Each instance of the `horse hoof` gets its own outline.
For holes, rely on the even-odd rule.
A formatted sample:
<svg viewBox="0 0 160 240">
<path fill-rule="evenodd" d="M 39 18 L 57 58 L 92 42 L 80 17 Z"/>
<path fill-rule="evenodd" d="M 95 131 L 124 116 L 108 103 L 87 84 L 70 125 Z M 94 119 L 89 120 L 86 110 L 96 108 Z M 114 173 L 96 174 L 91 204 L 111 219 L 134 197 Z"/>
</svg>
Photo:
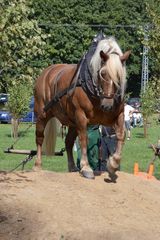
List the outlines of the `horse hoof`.
<svg viewBox="0 0 160 240">
<path fill-rule="evenodd" d="M 115 173 L 117 169 L 113 168 L 110 163 L 110 161 L 107 161 L 107 170 L 109 174 L 109 176 L 112 182 L 116 182 L 117 177 L 118 177 Z"/>
<path fill-rule="evenodd" d="M 107 170 L 110 174 L 114 174 L 116 170 L 116 169 L 112 167 L 109 160 L 107 162 Z"/>
<path fill-rule="evenodd" d="M 117 174 L 113 173 L 111 173 L 113 174 L 109 173 L 109 176 L 111 180 L 111 182 L 116 183 L 116 179 L 118 178 Z"/>
<path fill-rule="evenodd" d="M 80 173 L 83 177 L 90 179 L 95 179 L 95 177 L 93 171 L 81 170 Z"/>
<path fill-rule="evenodd" d="M 32 170 L 36 172 L 37 172 L 42 170 L 42 167 L 40 166 L 35 166 L 37 165 L 33 166 Z"/>
<path fill-rule="evenodd" d="M 80 171 L 78 167 L 74 167 L 74 168 L 69 169 L 69 172 L 79 172 Z"/>
</svg>

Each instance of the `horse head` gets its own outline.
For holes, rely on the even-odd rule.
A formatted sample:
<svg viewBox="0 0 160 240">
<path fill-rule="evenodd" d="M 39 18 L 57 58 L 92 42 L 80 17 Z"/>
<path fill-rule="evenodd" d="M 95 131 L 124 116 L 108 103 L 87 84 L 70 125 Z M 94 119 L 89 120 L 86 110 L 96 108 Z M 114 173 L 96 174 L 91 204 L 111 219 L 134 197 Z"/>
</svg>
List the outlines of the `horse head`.
<svg viewBox="0 0 160 240">
<path fill-rule="evenodd" d="M 92 73 L 92 77 L 94 85 L 98 89 L 97 94 L 100 98 L 100 106 L 103 111 L 108 111 L 112 109 L 115 101 L 119 102 L 120 104 L 124 97 L 125 88 L 126 84 L 126 73 L 125 62 L 128 58 L 131 52 L 132 51 L 128 51 L 123 54 L 118 44 L 114 38 L 115 37 L 109 37 L 102 40 L 98 43 L 95 51 L 91 59 L 90 65 L 91 67 Z"/>
<path fill-rule="evenodd" d="M 115 51 L 110 52 L 112 53 L 106 53 L 101 50 L 100 52 L 101 62 L 101 67 L 98 74 L 98 85 L 101 104 L 101 109 L 104 111 L 108 111 L 112 109 L 113 107 L 115 98 L 120 97 L 120 99 L 123 98 L 125 85 L 124 87 L 125 81 L 125 72 L 124 63 L 128 58 L 130 54 L 130 50 L 126 52 L 122 55 Z"/>
</svg>

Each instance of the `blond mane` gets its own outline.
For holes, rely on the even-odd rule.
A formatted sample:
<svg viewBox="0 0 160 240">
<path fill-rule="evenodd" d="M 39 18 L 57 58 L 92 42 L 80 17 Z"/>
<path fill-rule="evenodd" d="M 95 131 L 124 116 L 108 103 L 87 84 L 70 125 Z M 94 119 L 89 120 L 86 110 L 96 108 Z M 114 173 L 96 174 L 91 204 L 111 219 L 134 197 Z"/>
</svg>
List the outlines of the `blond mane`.
<svg viewBox="0 0 160 240">
<path fill-rule="evenodd" d="M 109 58 L 106 63 L 103 67 L 103 70 L 105 67 L 108 74 L 113 81 L 117 87 L 121 89 L 122 97 L 123 99 L 126 83 L 126 72 L 125 65 L 122 65 L 120 58 L 123 54 L 119 46 L 113 37 L 109 37 L 109 38 L 102 40 L 99 42 L 95 52 L 91 60 L 90 64 L 94 83 L 97 84 L 97 75 L 98 71 L 102 68 L 101 66 L 101 62 L 102 60 L 100 56 L 100 52 L 101 50 L 109 55 Z"/>
</svg>

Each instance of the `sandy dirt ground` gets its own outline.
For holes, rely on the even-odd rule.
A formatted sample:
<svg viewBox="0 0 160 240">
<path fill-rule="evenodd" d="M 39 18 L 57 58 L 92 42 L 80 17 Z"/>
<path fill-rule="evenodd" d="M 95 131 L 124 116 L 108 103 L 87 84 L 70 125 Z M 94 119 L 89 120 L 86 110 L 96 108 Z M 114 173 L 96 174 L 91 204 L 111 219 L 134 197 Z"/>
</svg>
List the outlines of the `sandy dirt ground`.
<svg viewBox="0 0 160 240">
<path fill-rule="evenodd" d="M 83 178 L 77 173 L 57 173 L 44 171 L 38 172 L 18 172 L 5 175 L 1 172 L 0 177 L 0 240 L 83 240 L 152 240 L 160 240 L 160 181 L 154 180 L 147 180 L 122 172 L 118 172 L 118 178 L 116 183 L 110 183 L 106 181 L 107 173 L 96 176 L 95 180 L 90 180 Z"/>
</svg>

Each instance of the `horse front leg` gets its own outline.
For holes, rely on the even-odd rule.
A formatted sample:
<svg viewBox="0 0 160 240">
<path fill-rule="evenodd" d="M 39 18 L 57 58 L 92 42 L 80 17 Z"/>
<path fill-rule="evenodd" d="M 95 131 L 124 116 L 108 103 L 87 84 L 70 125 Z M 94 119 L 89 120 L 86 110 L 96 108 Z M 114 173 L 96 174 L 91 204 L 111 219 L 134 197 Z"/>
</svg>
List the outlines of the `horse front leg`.
<svg viewBox="0 0 160 240">
<path fill-rule="evenodd" d="M 78 169 L 75 165 L 74 159 L 73 156 L 73 146 L 77 136 L 77 132 L 75 128 L 69 127 L 67 135 L 65 139 L 65 143 L 66 149 L 68 160 L 68 168 L 69 172 L 73 172 L 78 171 Z"/>
<path fill-rule="evenodd" d="M 87 123 L 88 121 L 84 114 L 85 113 L 80 113 L 78 117 L 78 133 L 79 141 L 81 152 L 81 156 L 80 165 L 81 169 L 80 172 L 82 176 L 87 178 L 90 179 L 94 179 L 95 177 L 93 171 L 89 165 L 87 153 L 88 138 L 87 131 Z"/>
<path fill-rule="evenodd" d="M 80 172 L 82 176 L 91 179 L 95 179 L 93 171 L 90 167 L 88 162 L 87 151 L 88 138 L 87 133 L 87 128 L 88 120 L 83 110 L 79 108 L 75 113 L 75 118 L 78 135 L 81 152 L 80 167 L 81 168 Z"/>
<path fill-rule="evenodd" d="M 109 161 L 107 161 L 107 168 L 110 175 L 110 177 L 114 179 L 116 170 L 118 170 L 120 166 L 121 157 L 122 149 L 124 142 L 125 137 L 124 122 L 124 113 L 122 112 L 119 116 L 117 120 L 115 125 L 115 129 L 117 140 L 116 149 L 114 154 L 112 155 L 114 156 L 110 156 Z"/>
<path fill-rule="evenodd" d="M 87 152 L 87 146 L 88 140 L 87 133 L 87 129 L 82 129 L 78 131 L 80 147 L 81 147 L 81 157 L 80 164 L 81 168 L 80 172 L 82 176 L 87 178 L 90 179 L 94 179 L 95 177 L 93 171 L 89 165 L 88 161 Z"/>
</svg>

